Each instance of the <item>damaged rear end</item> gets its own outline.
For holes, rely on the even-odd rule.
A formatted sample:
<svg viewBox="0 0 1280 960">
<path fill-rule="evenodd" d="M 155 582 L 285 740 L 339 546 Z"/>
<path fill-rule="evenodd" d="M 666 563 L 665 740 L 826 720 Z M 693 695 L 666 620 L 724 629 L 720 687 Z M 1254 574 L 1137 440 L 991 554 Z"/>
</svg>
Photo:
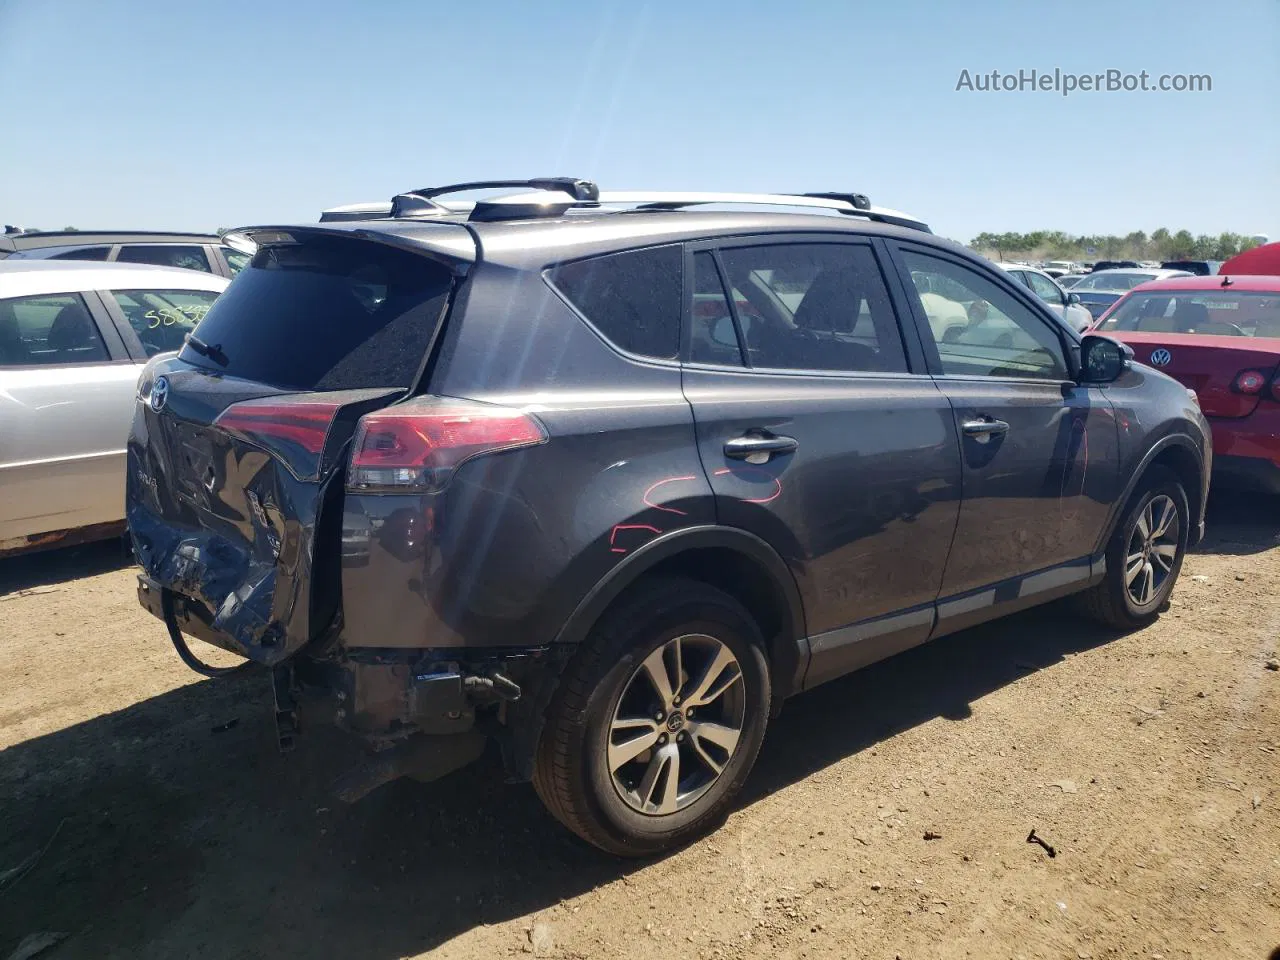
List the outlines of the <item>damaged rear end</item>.
<svg viewBox="0 0 1280 960">
<path fill-rule="evenodd" d="M 296 692 L 309 682 L 340 701 L 359 694 L 359 687 L 385 683 L 383 669 L 364 679 L 340 645 L 342 514 L 353 440 L 381 421 L 364 419 L 415 396 L 453 301 L 474 256 L 474 244 L 464 226 L 428 224 L 410 238 L 335 227 L 246 230 L 258 247 L 251 263 L 216 303 L 179 354 L 157 357 L 143 370 L 128 448 L 127 521 L 140 565 L 139 598 L 148 610 L 165 621 L 183 659 L 210 676 L 226 671 L 200 667 L 181 635 L 194 636 L 271 670 L 282 746 L 288 746 L 296 729 Z M 394 449 L 368 454 L 392 464 Z M 378 769 L 398 771 L 399 762 L 382 759 Z M 479 752 L 469 739 L 463 753 Z"/>
</svg>

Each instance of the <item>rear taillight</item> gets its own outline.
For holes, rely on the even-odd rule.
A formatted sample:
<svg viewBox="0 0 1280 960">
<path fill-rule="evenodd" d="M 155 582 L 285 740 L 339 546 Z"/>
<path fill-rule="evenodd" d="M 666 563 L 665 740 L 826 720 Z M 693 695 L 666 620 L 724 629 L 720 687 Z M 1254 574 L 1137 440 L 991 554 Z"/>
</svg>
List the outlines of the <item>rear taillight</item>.
<svg viewBox="0 0 1280 960">
<path fill-rule="evenodd" d="M 296 445 L 310 454 L 318 455 L 323 449 L 327 433 L 340 404 L 320 402 L 284 402 L 272 399 L 242 401 L 232 405 L 216 418 L 214 425 L 228 433 L 275 448 L 282 441 Z"/>
<path fill-rule="evenodd" d="M 364 493 L 430 492 L 443 488 L 459 465 L 475 457 L 545 443 L 547 436 L 540 423 L 530 415 L 504 407 L 470 401 L 447 399 L 433 399 L 406 403 L 364 416 L 358 423 L 347 481 L 348 489 Z"/>
<path fill-rule="evenodd" d="M 1257 370 L 1246 370 L 1240 372 L 1235 378 L 1232 385 L 1232 391 L 1246 395 L 1259 395 L 1267 383 L 1267 375 Z"/>
</svg>

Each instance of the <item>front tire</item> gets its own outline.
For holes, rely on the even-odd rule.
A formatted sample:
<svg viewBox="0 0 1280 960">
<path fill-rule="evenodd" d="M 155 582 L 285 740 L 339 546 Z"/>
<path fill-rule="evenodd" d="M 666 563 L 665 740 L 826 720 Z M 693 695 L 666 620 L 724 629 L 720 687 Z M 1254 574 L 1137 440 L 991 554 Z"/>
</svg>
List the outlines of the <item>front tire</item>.
<svg viewBox="0 0 1280 960">
<path fill-rule="evenodd" d="M 1132 498 L 1114 532 L 1106 550 L 1106 574 L 1101 582 L 1082 595 L 1082 605 L 1088 615 L 1106 625 L 1121 630 L 1137 629 L 1154 621 L 1171 594 L 1186 552 L 1190 527 L 1190 513 L 1185 490 L 1175 475 L 1162 469 L 1155 469 L 1148 476 L 1141 492 Z"/>
<path fill-rule="evenodd" d="M 574 833 L 601 849 L 622 856 L 648 856 L 693 840 L 720 822 L 754 764 L 767 723 L 771 691 L 763 641 L 756 623 L 734 597 L 696 581 L 656 580 L 645 584 L 605 614 L 568 666 L 550 708 L 535 763 L 534 786 L 549 811 Z"/>
</svg>

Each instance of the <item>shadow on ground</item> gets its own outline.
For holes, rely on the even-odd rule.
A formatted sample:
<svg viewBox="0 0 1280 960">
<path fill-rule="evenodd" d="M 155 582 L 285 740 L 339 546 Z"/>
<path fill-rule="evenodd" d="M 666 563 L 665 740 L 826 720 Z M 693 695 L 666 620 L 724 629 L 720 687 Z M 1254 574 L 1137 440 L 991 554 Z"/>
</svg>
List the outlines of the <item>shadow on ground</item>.
<svg viewBox="0 0 1280 960">
<path fill-rule="evenodd" d="M 29 873 L 0 892 L 0 957 L 32 931 L 69 931 L 58 957 L 151 956 L 396 958 L 432 949 L 471 928 L 531 913 L 638 869 L 585 847 L 553 823 L 527 785 L 501 786 L 501 768 L 494 757 L 439 783 L 395 782 L 349 808 L 330 800 L 325 788 L 359 753 L 332 731 L 312 731 L 291 756 L 276 755 L 265 675 L 198 683 L 0 752 L 0 875 L 48 842 L 48 850 Z M 897 732 L 940 716 L 963 721 L 976 699 L 1071 653 L 1107 642 L 1112 636 L 1052 606 L 927 645 L 793 700 L 773 725 L 740 805 L 747 805 Z M 233 718 L 238 723 L 226 732 L 212 732 Z"/>
<path fill-rule="evenodd" d="M 115 538 L 74 547 L 0 558 L 0 597 L 23 591 L 105 573 L 122 568 L 132 563 L 123 539 Z"/>
<path fill-rule="evenodd" d="M 1193 552 L 1226 555 L 1253 555 L 1280 545 L 1280 497 L 1222 489 L 1211 492 L 1206 518 L 1207 524 L 1205 539 Z"/>
</svg>

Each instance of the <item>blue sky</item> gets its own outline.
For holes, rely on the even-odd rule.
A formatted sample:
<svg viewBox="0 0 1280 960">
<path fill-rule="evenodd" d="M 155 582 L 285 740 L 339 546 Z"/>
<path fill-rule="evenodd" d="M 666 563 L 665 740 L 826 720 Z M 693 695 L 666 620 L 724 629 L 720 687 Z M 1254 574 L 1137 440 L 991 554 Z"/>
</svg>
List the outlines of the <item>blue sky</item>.
<svg viewBox="0 0 1280 960">
<path fill-rule="evenodd" d="M 0 0 L 0 144 L 0 221 L 40 227 L 203 229 L 252 223 L 314 220 L 322 208 L 438 183 L 497 176 L 572 175 L 594 179 L 606 189 L 857 190 L 928 220 L 937 232 L 965 241 L 978 232 L 1048 228 L 1088 234 L 1166 227 L 1280 235 L 1280 1 L 1080 0 L 1065 3 L 900 1 L 884 2 L 577 0 L 561 3 L 284 0 L 184 2 L 169 0 Z M 957 93 L 960 71 L 1069 70 L 1211 74 L 1214 88 L 1206 93 Z"/>
</svg>

